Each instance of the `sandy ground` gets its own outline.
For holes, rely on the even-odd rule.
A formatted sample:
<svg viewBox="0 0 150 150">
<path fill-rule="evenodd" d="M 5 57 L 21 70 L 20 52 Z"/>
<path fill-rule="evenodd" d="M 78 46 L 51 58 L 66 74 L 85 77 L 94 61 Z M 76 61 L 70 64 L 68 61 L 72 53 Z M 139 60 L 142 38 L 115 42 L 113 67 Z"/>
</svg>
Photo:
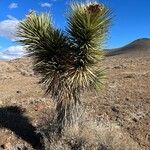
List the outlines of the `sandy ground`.
<svg viewBox="0 0 150 150">
<path fill-rule="evenodd" d="M 106 69 L 107 79 L 105 85 L 102 90 L 98 93 L 85 93 L 83 97 L 83 101 L 86 108 L 90 109 L 90 114 L 93 116 L 99 117 L 100 119 L 107 118 L 122 127 L 124 131 L 128 132 L 133 139 L 140 145 L 143 150 L 150 150 L 150 55 L 133 55 L 117 55 L 115 56 L 107 57 L 103 60 L 102 64 Z M 33 75 L 31 61 L 29 58 L 22 58 L 11 61 L 4 62 L 0 61 L 0 128 L 0 145 L 2 149 L 24 149 L 31 146 L 34 146 L 34 141 L 30 142 L 30 138 L 34 139 L 35 134 L 34 133 L 35 127 L 39 125 L 40 120 L 43 119 L 41 114 L 45 114 L 53 107 L 53 103 L 51 99 L 43 96 L 42 88 L 38 84 L 38 78 Z M 29 138 L 29 133 L 31 134 Z"/>
</svg>

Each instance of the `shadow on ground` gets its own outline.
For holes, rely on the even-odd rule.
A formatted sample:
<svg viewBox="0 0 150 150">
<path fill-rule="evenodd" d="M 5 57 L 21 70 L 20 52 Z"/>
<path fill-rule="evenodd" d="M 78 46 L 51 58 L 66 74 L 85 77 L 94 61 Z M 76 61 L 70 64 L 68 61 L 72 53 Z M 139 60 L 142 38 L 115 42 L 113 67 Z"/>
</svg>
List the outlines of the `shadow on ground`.
<svg viewBox="0 0 150 150">
<path fill-rule="evenodd" d="M 24 112 L 20 107 L 16 106 L 7 106 L 9 107 L 4 107 L 0 108 L 0 128 L 6 128 L 10 130 L 16 134 L 18 136 L 27 142 L 32 145 L 33 148 L 40 147 L 42 146 L 41 141 L 40 143 L 41 136 L 35 132 L 36 130 L 36 128 L 30 123 L 29 119 L 25 116 L 24 117 Z"/>
</svg>

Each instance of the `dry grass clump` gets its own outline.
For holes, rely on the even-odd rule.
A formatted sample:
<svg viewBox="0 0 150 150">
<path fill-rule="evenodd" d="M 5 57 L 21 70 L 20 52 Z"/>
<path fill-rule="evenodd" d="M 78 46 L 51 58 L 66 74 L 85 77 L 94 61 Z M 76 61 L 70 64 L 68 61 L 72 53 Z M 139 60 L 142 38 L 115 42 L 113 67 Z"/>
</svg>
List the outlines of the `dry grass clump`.
<svg viewBox="0 0 150 150">
<path fill-rule="evenodd" d="M 44 141 L 45 149 L 48 150 L 140 150 L 140 148 L 138 144 L 132 139 L 130 137 L 128 134 L 123 132 L 119 126 L 113 123 L 109 122 L 101 122 L 99 123 L 95 121 L 88 121 L 84 122 L 83 120 L 83 122 L 69 127 L 65 127 L 61 135 L 57 136 L 53 133 L 49 131 L 46 131 L 44 135 Z"/>
</svg>

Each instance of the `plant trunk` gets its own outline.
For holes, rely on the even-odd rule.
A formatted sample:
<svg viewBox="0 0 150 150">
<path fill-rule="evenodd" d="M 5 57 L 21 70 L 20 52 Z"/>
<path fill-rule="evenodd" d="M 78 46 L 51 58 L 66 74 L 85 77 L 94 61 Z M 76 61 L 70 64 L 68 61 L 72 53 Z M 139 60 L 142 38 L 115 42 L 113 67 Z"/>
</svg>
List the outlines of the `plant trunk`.
<svg viewBox="0 0 150 150">
<path fill-rule="evenodd" d="M 70 99 L 59 102 L 56 105 L 56 112 L 55 121 L 57 130 L 56 133 L 61 134 L 63 129 L 64 129 L 65 126 L 72 126 L 73 124 L 77 124 L 82 114 L 82 107 L 80 99 L 80 94 L 77 94 L 75 90 L 72 95 L 72 99 L 71 97 Z M 64 106 L 64 103 L 63 102 L 67 102 Z"/>
</svg>

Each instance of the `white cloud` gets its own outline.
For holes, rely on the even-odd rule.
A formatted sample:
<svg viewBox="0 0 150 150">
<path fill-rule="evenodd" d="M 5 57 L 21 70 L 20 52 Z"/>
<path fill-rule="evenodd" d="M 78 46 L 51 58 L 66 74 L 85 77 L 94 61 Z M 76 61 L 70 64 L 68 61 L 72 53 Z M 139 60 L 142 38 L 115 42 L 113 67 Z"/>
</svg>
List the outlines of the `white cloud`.
<svg viewBox="0 0 150 150">
<path fill-rule="evenodd" d="M 11 46 L 7 48 L 2 50 L 0 53 L 0 60 L 9 60 L 21 57 L 25 55 L 26 55 L 26 51 L 25 51 L 23 46 Z"/>
<path fill-rule="evenodd" d="M 11 15 L 7 15 L 7 18 L 11 20 L 17 20 L 17 18 L 15 18 L 15 17 Z"/>
<path fill-rule="evenodd" d="M 41 3 L 41 7 L 49 7 L 49 9 L 52 5 L 53 4 L 49 3 L 45 2 L 47 3 Z"/>
<path fill-rule="evenodd" d="M 13 9 L 18 8 L 18 4 L 16 3 L 12 3 L 9 5 L 9 9 Z"/>
<path fill-rule="evenodd" d="M 11 39 L 12 41 L 16 40 L 16 37 L 17 27 L 19 23 L 19 19 L 18 21 L 15 17 L 9 15 L 7 16 L 9 19 L 1 21 L 0 24 L 0 35 L 1 37 L 5 37 Z"/>
</svg>

